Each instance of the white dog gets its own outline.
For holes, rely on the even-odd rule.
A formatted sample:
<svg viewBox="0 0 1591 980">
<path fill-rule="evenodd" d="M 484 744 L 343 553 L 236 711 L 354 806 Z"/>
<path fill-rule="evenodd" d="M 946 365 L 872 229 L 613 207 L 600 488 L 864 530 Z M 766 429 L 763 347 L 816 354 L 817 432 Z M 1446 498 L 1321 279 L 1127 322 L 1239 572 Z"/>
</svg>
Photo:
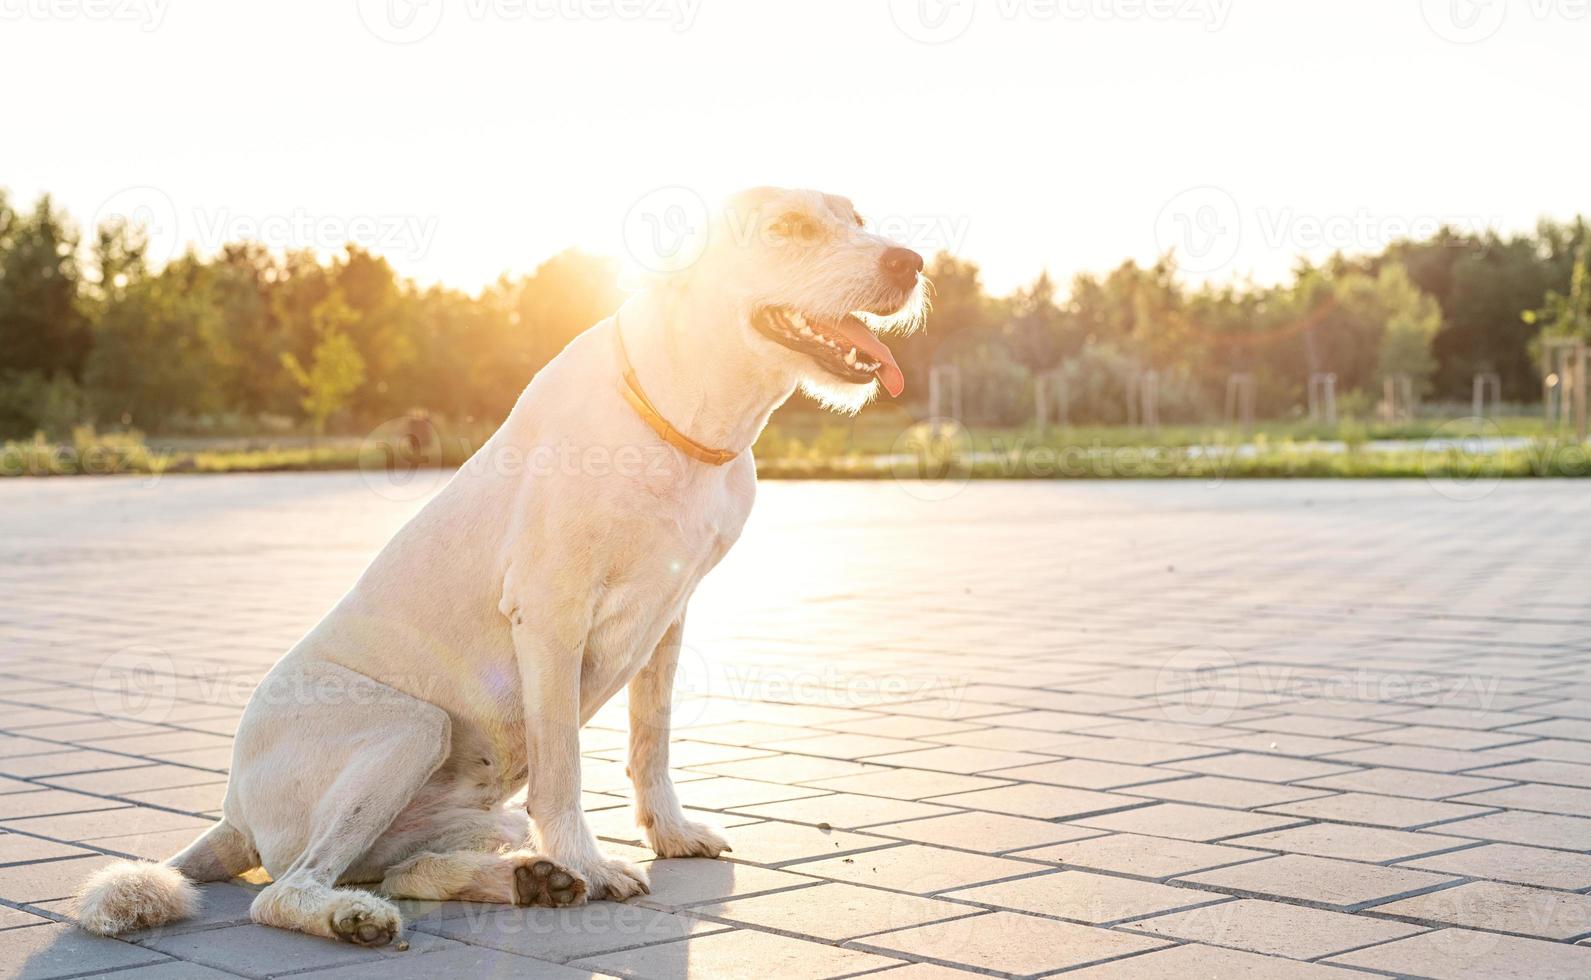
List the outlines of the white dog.
<svg viewBox="0 0 1591 980">
<path fill-rule="evenodd" d="M 629 684 L 630 754 L 637 819 L 657 855 L 714 857 L 729 847 L 717 830 L 685 818 L 667 769 L 670 701 L 686 606 L 698 582 L 736 540 L 752 504 L 756 478 L 750 448 L 774 410 L 799 387 L 831 407 L 855 412 L 882 386 L 898 396 L 903 374 L 874 330 L 907 331 L 919 325 L 924 307 L 921 257 L 868 231 L 847 199 L 814 192 L 758 189 L 735 196 L 715 223 L 699 260 L 629 299 L 620 313 L 580 335 L 531 382 L 502 427 L 431 502 L 392 539 L 338 605 L 274 666 L 252 697 L 239 725 L 221 821 L 165 864 L 121 862 L 96 873 L 77 898 L 82 927 L 106 935 L 190 915 L 200 882 L 223 880 L 261 866 L 272 879 L 250 908 L 256 922 L 371 946 L 402 939 L 401 917 L 387 897 L 567 906 L 593 898 L 624 899 L 649 890 L 640 867 L 604 856 L 581 811 L 579 728 L 622 687 Z M 527 785 L 532 837 L 525 811 L 507 802 Z"/>
</svg>

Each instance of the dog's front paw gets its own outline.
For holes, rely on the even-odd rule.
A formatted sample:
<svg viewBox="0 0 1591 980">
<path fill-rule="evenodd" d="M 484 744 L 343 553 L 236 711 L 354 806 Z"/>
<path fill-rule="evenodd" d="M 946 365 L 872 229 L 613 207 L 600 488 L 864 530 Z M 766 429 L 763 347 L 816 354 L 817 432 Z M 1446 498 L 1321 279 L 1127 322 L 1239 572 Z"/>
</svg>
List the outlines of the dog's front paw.
<svg viewBox="0 0 1591 980">
<path fill-rule="evenodd" d="M 597 862 L 579 869 L 588 886 L 588 896 L 594 900 L 603 899 L 613 901 L 621 901 L 650 892 L 650 883 L 646 872 L 635 864 L 620 859 L 604 858 Z"/>
<path fill-rule="evenodd" d="M 733 850 L 718 829 L 706 824 L 684 820 L 667 824 L 655 822 L 645 827 L 644 832 L 651 847 L 662 858 L 700 857 L 717 858 L 722 852 Z"/>
</svg>

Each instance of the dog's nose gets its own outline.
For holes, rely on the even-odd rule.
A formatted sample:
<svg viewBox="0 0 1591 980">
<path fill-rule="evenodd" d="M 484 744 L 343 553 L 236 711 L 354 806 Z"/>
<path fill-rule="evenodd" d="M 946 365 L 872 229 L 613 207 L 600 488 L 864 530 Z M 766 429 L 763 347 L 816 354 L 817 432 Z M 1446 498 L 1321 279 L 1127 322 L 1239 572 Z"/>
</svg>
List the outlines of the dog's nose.
<svg viewBox="0 0 1591 980">
<path fill-rule="evenodd" d="M 924 261 L 921 255 L 910 249 L 899 247 L 891 247 L 884 252 L 881 258 L 881 268 L 886 278 L 893 284 L 902 289 L 910 289 L 915 287 L 918 276 L 924 266 Z"/>
</svg>

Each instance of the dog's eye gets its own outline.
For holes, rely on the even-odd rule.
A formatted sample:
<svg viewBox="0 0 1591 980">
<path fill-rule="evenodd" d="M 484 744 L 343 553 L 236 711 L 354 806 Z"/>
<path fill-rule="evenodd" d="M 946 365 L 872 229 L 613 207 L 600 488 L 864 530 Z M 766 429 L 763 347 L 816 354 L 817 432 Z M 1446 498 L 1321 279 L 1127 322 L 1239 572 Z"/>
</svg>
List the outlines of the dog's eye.
<svg viewBox="0 0 1591 980">
<path fill-rule="evenodd" d="M 819 233 L 818 224 L 806 215 L 799 212 L 786 212 L 773 222 L 770 228 L 775 235 L 782 239 L 800 242 L 809 242 L 815 240 Z"/>
</svg>

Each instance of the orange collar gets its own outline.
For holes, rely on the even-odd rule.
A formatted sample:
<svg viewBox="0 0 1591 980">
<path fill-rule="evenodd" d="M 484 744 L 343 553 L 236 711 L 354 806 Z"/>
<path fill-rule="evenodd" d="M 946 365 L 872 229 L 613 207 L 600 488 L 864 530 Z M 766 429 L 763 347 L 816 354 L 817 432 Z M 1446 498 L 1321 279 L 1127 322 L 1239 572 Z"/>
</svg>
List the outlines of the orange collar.
<svg viewBox="0 0 1591 980">
<path fill-rule="evenodd" d="M 665 441 L 693 459 L 715 466 L 723 465 L 738 457 L 738 453 L 706 446 L 692 439 L 672 426 L 648 399 L 639 382 L 626 350 L 617 313 L 614 318 L 614 328 L 622 375 L 621 393 L 637 415 Z"/>
</svg>

